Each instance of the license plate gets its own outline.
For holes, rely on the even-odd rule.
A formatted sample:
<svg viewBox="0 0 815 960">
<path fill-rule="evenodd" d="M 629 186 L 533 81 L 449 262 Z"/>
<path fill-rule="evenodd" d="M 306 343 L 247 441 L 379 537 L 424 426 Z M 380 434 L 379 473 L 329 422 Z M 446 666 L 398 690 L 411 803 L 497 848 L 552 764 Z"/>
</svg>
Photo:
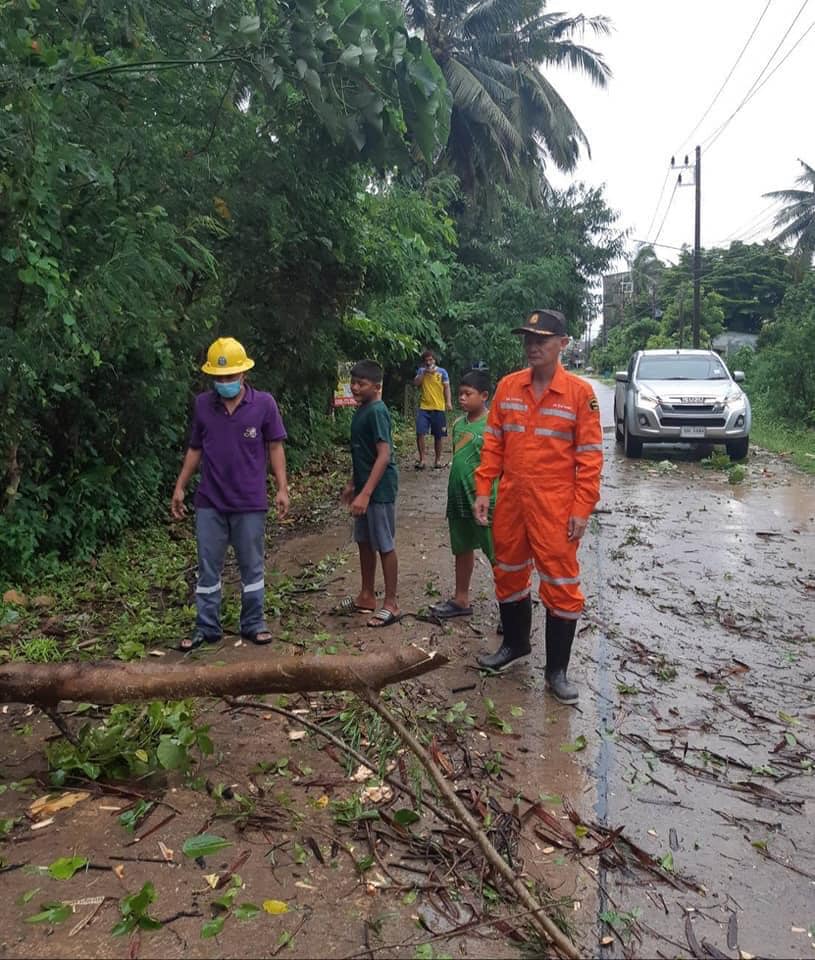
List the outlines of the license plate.
<svg viewBox="0 0 815 960">
<path fill-rule="evenodd" d="M 685 426 L 680 428 L 680 437 L 690 439 L 703 439 L 706 435 L 706 428 L 703 426 Z"/>
</svg>

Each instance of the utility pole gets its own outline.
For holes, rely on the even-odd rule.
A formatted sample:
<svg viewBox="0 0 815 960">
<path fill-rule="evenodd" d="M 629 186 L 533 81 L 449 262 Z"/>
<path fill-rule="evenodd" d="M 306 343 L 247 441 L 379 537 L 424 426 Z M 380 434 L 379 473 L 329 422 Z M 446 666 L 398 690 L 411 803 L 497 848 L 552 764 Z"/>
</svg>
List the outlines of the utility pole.
<svg viewBox="0 0 815 960">
<path fill-rule="evenodd" d="M 698 144 L 695 149 L 695 230 L 693 276 L 693 316 L 692 327 L 693 349 L 699 349 L 700 345 L 701 302 L 700 297 L 701 265 L 701 148 Z"/>
<path fill-rule="evenodd" d="M 701 147 L 697 145 L 695 149 L 695 163 L 691 165 L 686 154 L 684 164 L 678 165 L 678 169 L 694 169 L 695 205 L 694 249 L 693 260 L 693 304 L 692 327 L 692 342 L 694 350 L 700 347 L 701 307 L 701 158 Z M 678 178 L 678 186 L 690 186 L 691 184 L 682 182 L 682 173 Z M 671 168 L 676 167 L 673 156 L 671 162 Z"/>
</svg>

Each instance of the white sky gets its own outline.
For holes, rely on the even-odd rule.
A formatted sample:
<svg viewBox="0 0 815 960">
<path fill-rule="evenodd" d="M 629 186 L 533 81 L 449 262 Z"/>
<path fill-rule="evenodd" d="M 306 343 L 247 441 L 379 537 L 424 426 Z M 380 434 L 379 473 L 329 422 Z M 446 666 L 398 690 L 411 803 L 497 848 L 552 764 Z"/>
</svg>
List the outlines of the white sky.
<svg viewBox="0 0 815 960">
<path fill-rule="evenodd" d="M 743 57 L 707 118 L 689 142 L 683 142 L 709 105 L 766 5 L 766 0 L 686 0 L 672 5 L 660 0 L 597 0 L 593 6 L 582 1 L 579 8 L 582 13 L 607 15 L 615 28 L 610 38 L 586 36 L 583 43 L 602 52 L 614 74 L 606 91 L 596 88 L 582 75 L 560 70 L 546 73 L 569 105 L 589 138 L 593 157 L 582 161 L 573 177 L 592 185 L 606 184 L 606 201 L 620 213 L 619 225 L 636 240 L 654 240 L 677 175 L 669 178 L 655 223 L 647 234 L 672 153 L 680 164 L 697 143 L 702 143 L 702 246 L 713 246 L 731 238 L 758 242 L 773 233 L 767 191 L 791 187 L 801 170 L 797 157 L 815 166 L 815 124 L 811 93 L 815 47 L 815 0 L 809 0 L 762 80 L 809 28 L 799 46 L 733 119 L 708 152 L 703 143 L 741 102 L 800 8 L 803 0 L 773 0 Z M 694 188 L 678 188 L 658 242 L 676 247 L 693 243 Z M 658 247 L 660 258 L 674 260 L 676 252 Z M 559 187 L 571 180 L 550 172 L 551 180 Z M 550 8 L 571 10 L 552 1 Z M 693 180 L 688 171 L 682 180 Z"/>
</svg>

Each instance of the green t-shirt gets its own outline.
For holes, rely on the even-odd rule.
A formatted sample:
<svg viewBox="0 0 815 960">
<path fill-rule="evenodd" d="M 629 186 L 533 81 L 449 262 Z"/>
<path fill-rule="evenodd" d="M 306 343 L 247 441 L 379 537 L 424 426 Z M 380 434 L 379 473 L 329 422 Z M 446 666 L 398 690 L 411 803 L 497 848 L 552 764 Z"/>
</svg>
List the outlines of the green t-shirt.
<svg viewBox="0 0 815 960">
<path fill-rule="evenodd" d="M 448 483 L 447 517 L 473 519 L 473 508 L 475 497 L 475 472 L 479 465 L 487 417 L 486 413 L 476 421 L 469 421 L 466 415 L 455 421 L 452 427 L 452 438 L 453 456 L 450 468 Z M 496 492 L 493 488 L 493 500 Z"/>
<path fill-rule="evenodd" d="M 398 487 L 398 475 L 393 454 L 391 417 L 387 406 L 380 400 L 374 400 L 356 409 L 351 424 L 351 447 L 355 493 L 359 494 L 369 477 L 377 456 L 377 442 L 387 442 L 391 449 L 390 461 L 371 497 L 371 502 L 384 503 L 395 503 Z"/>
</svg>

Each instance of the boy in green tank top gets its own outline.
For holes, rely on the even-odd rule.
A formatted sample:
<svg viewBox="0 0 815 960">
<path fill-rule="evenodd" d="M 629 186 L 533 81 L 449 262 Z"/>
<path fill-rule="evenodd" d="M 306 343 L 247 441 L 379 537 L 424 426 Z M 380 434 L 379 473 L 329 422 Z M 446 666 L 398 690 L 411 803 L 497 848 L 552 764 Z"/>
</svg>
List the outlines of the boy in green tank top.
<svg viewBox="0 0 815 960">
<path fill-rule="evenodd" d="M 448 481 L 447 515 L 452 553 L 455 561 L 455 592 L 453 597 L 430 608 L 433 615 L 441 619 L 472 615 L 469 593 L 475 560 L 475 550 L 479 548 L 493 565 L 494 559 L 491 529 L 475 522 L 473 510 L 475 495 L 475 472 L 479 465 L 484 432 L 487 420 L 487 403 L 489 396 L 489 377 L 485 371 L 473 370 L 462 376 L 458 393 L 459 405 L 465 414 L 455 421 L 452 428 L 453 455 Z"/>
</svg>

